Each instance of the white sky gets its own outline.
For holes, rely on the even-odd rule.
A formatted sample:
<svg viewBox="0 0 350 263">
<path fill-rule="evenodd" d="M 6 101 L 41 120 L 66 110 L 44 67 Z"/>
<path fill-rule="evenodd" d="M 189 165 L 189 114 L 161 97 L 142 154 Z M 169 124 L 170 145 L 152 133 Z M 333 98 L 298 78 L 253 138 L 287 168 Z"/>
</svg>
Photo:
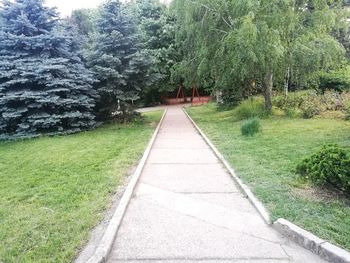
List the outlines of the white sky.
<svg viewBox="0 0 350 263">
<path fill-rule="evenodd" d="M 56 6 L 61 14 L 61 16 L 65 16 L 70 15 L 72 10 L 82 8 L 93 8 L 104 2 L 104 0 L 46 0 L 47 5 L 52 7 Z"/>
<path fill-rule="evenodd" d="M 46 4 L 49 6 L 53 7 L 57 6 L 59 11 L 61 15 L 62 16 L 67 16 L 71 14 L 72 10 L 83 8 L 94 8 L 105 1 L 106 0 L 46 0 Z M 169 3 L 172 0 L 161 0 L 161 2 Z"/>
</svg>

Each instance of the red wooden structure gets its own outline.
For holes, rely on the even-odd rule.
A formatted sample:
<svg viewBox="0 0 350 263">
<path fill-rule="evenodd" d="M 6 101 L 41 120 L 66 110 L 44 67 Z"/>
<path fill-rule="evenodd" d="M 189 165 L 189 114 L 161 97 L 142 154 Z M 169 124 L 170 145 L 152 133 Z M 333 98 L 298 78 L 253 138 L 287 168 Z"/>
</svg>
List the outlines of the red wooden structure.
<svg viewBox="0 0 350 263">
<path fill-rule="evenodd" d="M 180 99 L 180 103 L 185 103 L 186 101 L 186 99 L 183 86 L 181 85 L 178 90 L 177 96 L 176 98 L 176 102 L 179 102 L 179 98 Z"/>
<path fill-rule="evenodd" d="M 197 86 L 193 86 L 192 89 L 192 96 L 190 97 L 186 97 L 184 88 L 181 84 L 178 89 L 177 93 L 176 98 L 166 98 L 165 100 L 165 104 L 170 105 L 175 105 L 190 102 L 192 103 L 192 106 L 197 106 L 206 104 L 213 98 L 210 96 L 200 96 L 200 94 Z"/>
</svg>

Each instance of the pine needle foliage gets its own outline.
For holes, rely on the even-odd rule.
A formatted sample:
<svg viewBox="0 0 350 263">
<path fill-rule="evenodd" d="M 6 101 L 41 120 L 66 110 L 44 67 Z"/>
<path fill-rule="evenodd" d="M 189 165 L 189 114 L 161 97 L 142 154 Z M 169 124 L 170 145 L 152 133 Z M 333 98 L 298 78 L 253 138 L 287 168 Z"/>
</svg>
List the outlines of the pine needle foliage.
<svg viewBox="0 0 350 263">
<path fill-rule="evenodd" d="M 118 0 L 109 0 L 103 6 L 97 24 L 97 34 L 94 45 L 88 56 L 88 65 L 94 73 L 95 78 L 99 81 L 96 87 L 102 98 L 97 105 L 98 117 L 102 120 L 107 120 L 122 115 L 124 120 L 131 111 L 129 106 L 137 99 L 144 86 L 144 82 L 147 77 L 147 73 L 152 61 L 147 51 L 143 47 L 138 28 L 130 11 Z"/>
<path fill-rule="evenodd" d="M 1 24 L 0 37 L 0 140 L 34 137 L 44 134 L 54 135 L 72 133 L 92 128 L 96 125 L 95 118 L 93 111 L 97 94 L 92 87 L 93 79 L 92 73 L 86 69 L 78 54 L 75 39 L 64 30 L 60 25 L 58 14 L 55 9 L 44 6 L 42 0 L 17 0 L 15 1 L 4 1 L 0 11 Z"/>
</svg>

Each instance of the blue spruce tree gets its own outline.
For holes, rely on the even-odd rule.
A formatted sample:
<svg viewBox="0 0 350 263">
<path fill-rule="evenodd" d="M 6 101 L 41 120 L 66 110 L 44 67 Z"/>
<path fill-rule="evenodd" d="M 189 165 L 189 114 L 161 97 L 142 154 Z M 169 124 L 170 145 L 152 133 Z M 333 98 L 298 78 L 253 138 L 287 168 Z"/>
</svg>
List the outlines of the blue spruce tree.
<svg viewBox="0 0 350 263">
<path fill-rule="evenodd" d="M 43 5 L 43 0 L 19 0 L 11 1 L 5 0 L 0 10 L 0 17 L 2 26 L 0 30 L 0 139 L 13 139 L 27 137 L 34 137 L 43 134 L 51 135 L 72 133 L 92 128 L 96 125 L 94 111 L 97 94 L 92 86 L 94 82 L 92 73 L 86 69 L 79 56 L 75 39 L 60 26 L 56 10 Z"/>
<path fill-rule="evenodd" d="M 99 117 L 104 120 L 116 117 L 119 112 L 125 121 L 132 111 L 131 103 L 139 98 L 139 94 L 145 84 L 148 70 L 152 62 L 151 58 L 141 43 L 141 37 L 139 33 L 138 28 L 130 11 L 118 0 L 111 0 L 106 2 L 103 6 L 97 26 L 98 35 L 97 35 L 94 46 L 88 58 L 91 69 L 95 72 L 95 77 L 100 81 L 96 85 L 102 99 L 98 102 Z"/>
</svg>

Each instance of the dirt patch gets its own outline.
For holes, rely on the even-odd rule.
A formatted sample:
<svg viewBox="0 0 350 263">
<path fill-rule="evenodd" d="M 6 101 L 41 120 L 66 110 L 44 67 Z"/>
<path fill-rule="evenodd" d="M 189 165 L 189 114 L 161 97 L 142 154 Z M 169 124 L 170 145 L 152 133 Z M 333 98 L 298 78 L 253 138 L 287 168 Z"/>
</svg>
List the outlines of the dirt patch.
<svg viewBox="0 0 350 263">
<path fill-rule="evenodd" d="M 315 187 L 310 186 L 306 186 L 302 188 L 294 188 L 293 191 L 295 194 L 308 200 L 327 203 L 336 201 L 340 201 L 345 203 L 350 206 L 350 199 L 344 195 L 345 194 L 336 189 L 334 189 L 330 187 L 330 189 Z"/>
</svg>

